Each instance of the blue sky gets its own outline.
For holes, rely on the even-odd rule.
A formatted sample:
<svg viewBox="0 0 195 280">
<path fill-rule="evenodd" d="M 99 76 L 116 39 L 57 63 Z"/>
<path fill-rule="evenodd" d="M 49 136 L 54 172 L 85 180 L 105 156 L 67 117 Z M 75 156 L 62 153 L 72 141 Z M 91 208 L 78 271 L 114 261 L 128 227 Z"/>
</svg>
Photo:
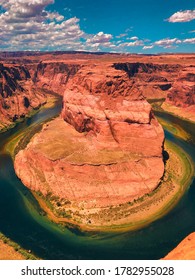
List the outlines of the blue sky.
<svg viewBox="0 0 195 280">
<path fill-rule="evenodd" d="M 44 51 L 61 50 L 103 51 L 114 52 L 143 53 L 176 52 L 194 52 L 195 36 L 195 20 L 194 0 L 105 0 L 91 1 L 89 0 L 0 0 L 0 51 L 13 50 L 40 50 Z"/>
</svg>

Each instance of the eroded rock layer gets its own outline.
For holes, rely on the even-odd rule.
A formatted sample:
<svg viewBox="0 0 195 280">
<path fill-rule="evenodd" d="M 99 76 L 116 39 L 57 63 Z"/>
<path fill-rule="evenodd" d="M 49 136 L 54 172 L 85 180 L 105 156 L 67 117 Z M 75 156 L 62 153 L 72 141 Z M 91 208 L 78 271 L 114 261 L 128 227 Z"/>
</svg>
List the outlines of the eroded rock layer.
<svg viewBox="0 0 195 280">
<path fill-rule="evenodd" d="M 75 75 L 80 67 L 79 65 L 75 64 L 69 64 L 62 62 L 51 62 L 53 61 L 45 63 L 40 62 L 37 66 L 35 71 L 33 71 L 33 81 L 36 86 L 36 87 L 49 90 L 62 95 L 64 92 L 67 83 L 69 79 Z"/>
<path fill-rule="evenodd" d="M 0 130 L 16 121 L 17 119 L 24 118 L 31 110 L 39 108 L 42 104 L 46 102 L 46 97 L 42 90 L 39 90 L 34 87 L 30 74 L 26 66 L 18 65 L 8 65 L 0 64 Z"/>
<path fill-rule="evenodd" d="M 129 86 L 132 87 L 146 98 L 152 100 L 160 99 L 165 101 L 162 107 L 166 110 L 188 119 L 195 120 L 194 80 L 195 75 L 194 56 L 190 55 L 168 55 L 156 56 L 126 55 L 106 54 L 72 53 L 55 52 L 47 53 L 34 52 L 0 53 L 0 131 L 16 121 L 17 120 L 26 116 L 34 109 L 38 108 L 47 101 L 47 97 L 48 93 L 56 93 L 62 95 L 66 89 L 66 85 L 74 76 L 82 66 L 91 65 L 97 65 L 102 62 L 106 64 L 111 63 L 113 68 L 126 72 L 129 80 Z M 109 91 L 113 91 L 113 86 L 111 86 Z"/>
<path fill-rule="evenodd" d="M 95 65 L 83 65 L 73 77 L 68 80 L 65 90 L 61 117 L 45 125 L 42 131 L 34 137 L 25 150 L 20 151 L 15 158 L 15 170 L 26 186 L 33 190 L 40 191 L 45 195 L 50 193 L 72 203 L 72 205 L 80 208 L 104 207 L 128 202 L 149 193 L 157 187 L 164 172 L 164 166 L 162 155 L 164 136 L 162 128 L 154 117 L 150 106 L 139 91 L 131 82 L 127 72 L 115 69 L 112 64 L 101 64 Z"/>
</svg>

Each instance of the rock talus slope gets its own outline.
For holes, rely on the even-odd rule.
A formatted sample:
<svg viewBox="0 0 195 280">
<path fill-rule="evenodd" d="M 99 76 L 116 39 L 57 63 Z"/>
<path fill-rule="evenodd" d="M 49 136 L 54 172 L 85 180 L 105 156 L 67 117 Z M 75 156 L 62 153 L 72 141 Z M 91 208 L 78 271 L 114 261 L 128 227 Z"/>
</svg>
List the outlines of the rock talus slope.
<svg viewBox="0 0 195 280">
<path fill-rule="evenodd" d="M 40 133 L 35 135 L 25 150 L 20 151 L 15 158 L 15 170 L 26 186 L 33 190 L 40 191 L 45 195 L 51 193 L 70 202 L 74 206 L 81 208 L 105 207 L 131 201 L 155 189 L 158 185 L 164 171 L 164 166 L 162 155 L 164 136 L 163 130 L 153 115 L 151 107 L 130 80 L 126 72 L 117 69 L 112 65 L 83 65 L 74 76 L 68 80 L 64 95 L 61 117 L 45 125 Z"/>
</svg>

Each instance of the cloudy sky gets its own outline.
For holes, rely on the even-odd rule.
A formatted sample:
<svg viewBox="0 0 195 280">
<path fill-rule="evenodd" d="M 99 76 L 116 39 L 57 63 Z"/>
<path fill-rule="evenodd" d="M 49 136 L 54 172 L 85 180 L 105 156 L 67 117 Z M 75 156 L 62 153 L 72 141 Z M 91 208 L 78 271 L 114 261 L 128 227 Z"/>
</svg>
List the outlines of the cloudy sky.
<svg viewBox="0 0 195 280">
<path fill-rule="evenodd" d="M 0 0 L 0 51 L 23 50 L 39 50 L 44 51 L 63 50 L 103 51 L 114 52 L 147 53 L 172 52 L 194 52 L 195 36 L 195 20 L 194 0 L 99 0 L 95 1 L 89 0 Z"/>
</svg>

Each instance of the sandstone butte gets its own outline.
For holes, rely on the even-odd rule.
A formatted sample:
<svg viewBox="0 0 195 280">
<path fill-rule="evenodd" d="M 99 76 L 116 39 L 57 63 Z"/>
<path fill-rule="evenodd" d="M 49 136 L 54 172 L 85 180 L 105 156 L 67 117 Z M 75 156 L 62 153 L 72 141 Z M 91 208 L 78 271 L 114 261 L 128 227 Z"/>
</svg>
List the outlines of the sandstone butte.
<svg viewBox="0 0 195 280">
<path fill-rule="evenodd" d="M 76 209 L 113 206 L 131 201 L 155 189 L 164 173 L 164 165 L 162 155 L 164 136 L 162 128 L 154 117 L 150 106 L 137 89 L 133 87 L 127 73 L 112 66 L 113 65 L 86 65 L 80 68 L 74 76 L 67 82 L 63 100 L 63 106 L 61 117 L 45 125 L 40 133 L 34 137 L 27 147 L 19 152 L 15 159 L 15 169 L 18 176 L 26 186 L 35 191 L 40 191 L 45 195 L 49 193 L 70 202 Z"/>
</svg>

